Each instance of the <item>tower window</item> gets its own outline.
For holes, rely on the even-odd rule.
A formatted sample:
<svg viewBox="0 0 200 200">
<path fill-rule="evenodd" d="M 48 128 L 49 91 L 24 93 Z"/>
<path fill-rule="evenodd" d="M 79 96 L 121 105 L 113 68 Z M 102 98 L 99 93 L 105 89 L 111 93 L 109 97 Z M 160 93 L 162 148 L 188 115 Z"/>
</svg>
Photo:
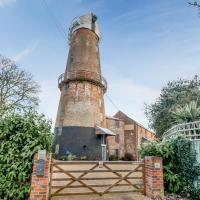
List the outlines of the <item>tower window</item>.
<svg viewBox="0 0 200 200">
<path fill-rule="evenodd" d="M 103 113 L 100 113 L 100 120 L 102 123 L 103 119 Z"/>
<path fill-rule="evenodd" d="M 99 100 L 99 107 L 101 107 L 101 100 Z"/>
</svg>

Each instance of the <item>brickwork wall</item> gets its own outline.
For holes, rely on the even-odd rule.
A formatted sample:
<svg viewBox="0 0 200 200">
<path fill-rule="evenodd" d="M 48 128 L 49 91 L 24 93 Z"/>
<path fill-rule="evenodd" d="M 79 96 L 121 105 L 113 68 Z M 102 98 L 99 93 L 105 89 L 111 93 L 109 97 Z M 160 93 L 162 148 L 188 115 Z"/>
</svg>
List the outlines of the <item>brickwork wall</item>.
<svg viewBox="0 0 200 200">
<path fill-rule="evenodd" d="M 36 173 L 36 161 L 38 160 L 38 156 L 37 153 L 34 157 L 34 162 L 32 175 L 31 180 L 31 191 L 29 200 L 48 200 L 49 190 L 49 186 L 50 170 L 51 156 L 49 155 L 47 156 L 45 168 L 45 176 L 37 176 Z"/>
<path fill-rule="evenodd" d="M 136 123 L 132 122 L 134 123 L 132 124 L 134 128 L 131 130 L 127 130 L 125 129 L 125 152 L 127 153 L 131 153 L 133 156 L 134 160 L 138 160 L 139 159 L 138 148 L 139 150 L 141 146 L 141 142 L 143 137 L 151 141 L 153 141 L 155 139 L 155 135 L 154 134 L 143 127 L 142 127 Z M 127 126 L 126 124 L 125 128 L 126 126 Z"/>
<path fill-rule="evenodd" d="M 71 126 L 92 127 L 96 125 L 105 127 L 105 120 L 104 101 L 103 96 L 105 92 L 105 89 L 102 84 L 101 75 L 101 70 L 99 54 L 99 45 L 98 47 L 99 40 L 96 34 L 92 31 L 85 28 L 81 28 L 73 33 L 70 43 L 70 47 L 68 57 L 66 69 L 66 73 L 75 73 L 76 81 L 70 79 L 69 83 L 62 84 L 61 89 L 61 95 L 57 115 L 55 127 Z M 76 73 L 81 70 L 88 72 L 83 74 L 88 77 L 94 81 L 95 83 L 86 81 L 85 79 L 82 80 L 83 73 Z M 100 84 L 95 85 L 96 82 Z M 79 80 L 81 77 L 81 81 Z"/>
<path fill-rule="evenodd" d="M 155 134 L 150 131 L 144 127 L 134 120 L 129 117 L 124 113 L 120 111 L 119 111 L 113 116 L 120 119 L 124 121 L 125 128 L 124 133 L 124 139 L 125 149 L 125 153 L 128 153 L 132 154 L 134 160 L 139 160 L 140 158 L 139 159 L 138 149 L 140 148 L 141 144 L 142 137 L 144 137 L 151 141 L 155 140 Z"/>
<path fill-rule="evenodd" d="M 102 87 L 93 84 L 85 81 L 83 82 L 74 81 L 69 83 L 62 87 L 60 103 L 57 115 L 57 118 L 55 127 L 70 126 L 93 127 L 96 125 L 103 126 L 105 126 L 104 116 L 105 114 L 104 106 L 103 91 Z"/>
<path fill-rule="evenodd" d="M 99 40 L 96 34 L 92 31 L 88 29 L 82 28 L 74 32 L 70 42 L 70 48 L 68 56 L 67 66 L 66 71 L 83 70 L 94 72 L 98 74 L 101 74 L 100 60 L 99 53 Z"/>
<path fill-rule="evenodd" d="M 137 160 L 138 156 L 137 158 L 137 145 L 136 136 L 137 138 L 136 131 L 134 130 L 126 130 L 124 131 L 125 137 L 124 135 L 125 145 L 125 153 L 127 153 L 132 154 L 133 158 L 133 160 Z"/>
<path fill-rule="evenodd" d="M 109 155 L 115 155 L 116 151 L 114 150 L 119 149 L 119 158 L 125 157 L 124 156 L 124 146 L 125 148 L 124 141 L 124 122 L 121 120 L 116 119 L 112 118 L 106 118 L 107 129 L 108 128 L 109 129 L 118 135 L 118 136 L 108 136 L 107 138 L 109 153 Z M 118 139 L 116 138 L 118 137 Z"/>
<path fill-rule="evenodd" d="M 143 127 L 137 125 L 138 127 L 138 146 L 140 146 L 142 137 L 146 138 L 151 141 L 153 141 L 155 138 L 155 134 L 149 131 Z"/>
<path fill-rule="evenodd" d="M 164 188 L 163 175 L 163 171 L 162 158 L 159 157 L 147 156 L 144 161 L 145 169 L 145 173 L 144 175 L 145 179 L 144 183 L 146 184 L 144 185 L 145 191 L 145 195 L 146 195 L 152 198 L 161 197 L 165 196 L 164 195 Z"/>
</svg>

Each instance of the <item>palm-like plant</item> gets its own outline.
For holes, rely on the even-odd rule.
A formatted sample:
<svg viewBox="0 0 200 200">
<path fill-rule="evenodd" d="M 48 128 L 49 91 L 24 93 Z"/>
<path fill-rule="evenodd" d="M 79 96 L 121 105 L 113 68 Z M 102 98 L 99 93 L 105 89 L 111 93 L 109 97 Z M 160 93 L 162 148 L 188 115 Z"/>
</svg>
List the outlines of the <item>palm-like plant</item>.
<svg viewBox="0 0 200 200">
<path fill-rule="evenodd" d="M 200 120 L 200 106 L 198 105 L 198 101 L 191 101 L 191 102 L 182 107 L 180 106 L 179 106 L 175 109 L 176 110 L 172 112 L 174 117 L 175 123 L 184 123 L 191 122 L 195 121 Z"/>
</svg>

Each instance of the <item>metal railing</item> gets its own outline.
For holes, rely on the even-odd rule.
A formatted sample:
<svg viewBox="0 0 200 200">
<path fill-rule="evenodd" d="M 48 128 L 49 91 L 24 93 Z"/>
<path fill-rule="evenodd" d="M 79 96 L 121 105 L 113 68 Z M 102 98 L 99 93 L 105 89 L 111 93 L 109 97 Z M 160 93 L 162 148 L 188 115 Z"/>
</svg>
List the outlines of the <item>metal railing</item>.
<svg viewBox="0 0 200 200">
<path fill-rule="evenodd" d="M 62 84 L 71 81 L 76 81 L 74 80 L 81 81 L 86 81 L 91 82 L 98 85 L 102 86 L 104 89 L 105 92 L 107 89 L 107 83 L 106 79 L 99 74 L 94 72 L 83 70 L 75 70 L 77 71 L 72 71 L 66 72 L 62 74 L 58 77 L 58 87 L 61 88 Z"/>
<path fill-rule="evenodd" d="M 193 140 L 200 140 L 200 121 L 194 121 L 196 122 L 192 122 L 180 124 L 177 125 L 172 127 L 172 128 L 168 130 L 163 134 L 163 138 L 165 139 L 172 138 L 176 137 L 180 135 L 184 135 L 190 139 Z"/>
</svg>

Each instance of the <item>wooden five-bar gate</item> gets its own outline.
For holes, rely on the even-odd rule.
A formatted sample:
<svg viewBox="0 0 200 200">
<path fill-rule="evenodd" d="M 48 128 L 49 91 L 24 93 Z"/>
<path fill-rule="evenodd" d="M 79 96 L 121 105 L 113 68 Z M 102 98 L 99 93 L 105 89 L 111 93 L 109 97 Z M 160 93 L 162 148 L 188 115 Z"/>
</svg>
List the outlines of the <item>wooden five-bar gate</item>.
<svg viewBox="0 0 200 200">
<path fill-rule="evenodd" d="M 137 192 L 144 193 L 144 163 L 135 161 L 104 161 L 106 162 L 98 161 L 61 161 L 53 160 L 51 165 L 50 186 L 49 196 L 51 200 L 58 196 L 79 195 L 87 195 L 92 194 L 103 195 L 107 193 Z"/>
</svg>

